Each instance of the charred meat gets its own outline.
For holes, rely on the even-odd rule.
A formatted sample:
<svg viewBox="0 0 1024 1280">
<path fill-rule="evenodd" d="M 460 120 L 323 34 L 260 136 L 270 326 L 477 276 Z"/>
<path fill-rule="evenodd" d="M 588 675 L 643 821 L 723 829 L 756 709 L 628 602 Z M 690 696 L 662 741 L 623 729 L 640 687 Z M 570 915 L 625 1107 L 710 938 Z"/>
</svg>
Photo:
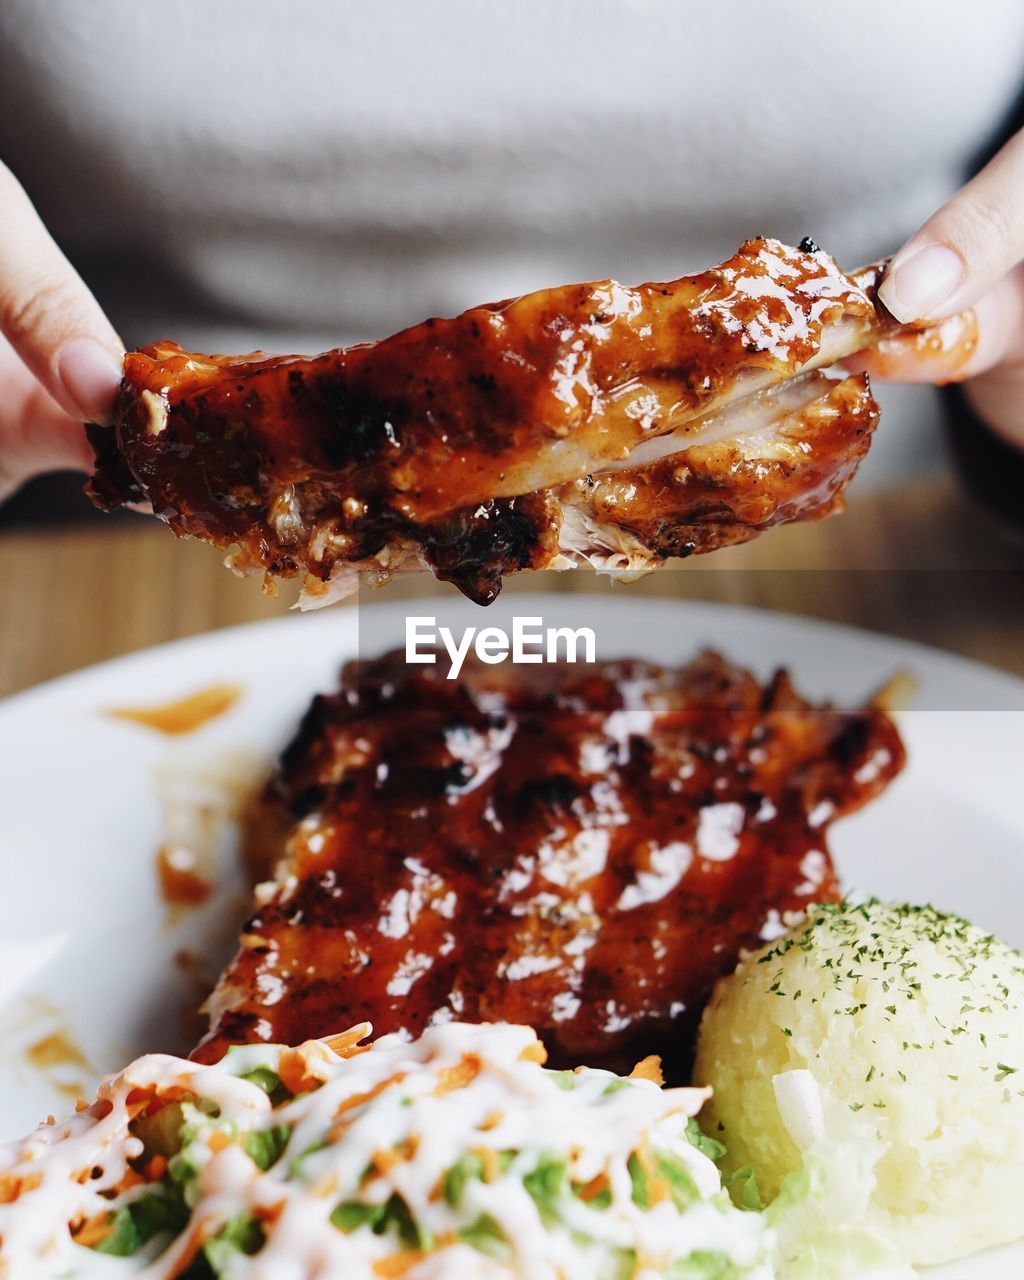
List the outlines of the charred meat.
<svg viewBox="0 0 1024 1280">
<path fill-rule="evenodd" d="M 340 692 L 316 698 L 250 817 L 252 867 L 261 884 L 238 951 L 208 1004 L 212 1028 L 197 1053 L 213 1062 L 231 1042 L 295 1042 L 368 1020 L 378 1033 L 401 1031 L 414 1035 L 444 1020 L 524 1022 L 538 1029 L 556 1064 L 596 1063 L 620 1070 L 657 1051 L 677 1077 L 686 1061 L 696 1020 L 715 980 L 734 968 L 739 952 L 779 933 L 787 913 L 838 895 L 826 841 L 829 824 L 879 793 L 903 765 L 903 748 L 893 723 L 874 706 L 848 712 L 804 701 L 781 671 L 766 685 L 710 652 L 679 670 L 633 661 L 521 668 L 468 663 L 459 682 L 446 680 L 438 667 L 411 667 L 398 652 L 343 671 Z"/>
<path fill-rule="evenodd" d="M 415 326 L 389 338 L 312 357 L 202 356 L 165 342 L 128 354 L 114 429 L 88 428 L 98 458 L 89 493 L 104 508 L 145 500 L 174 530 L 231 550 L 233 568 L 302 579 L 308 604 L 323 603 L 407 567 L 427 567 L 482 604 L 496 597 L 505 574 L 528 568 L 567 568 L 587 564 L 619 576 L 654 569 L 666 559 L 748 539 L 774 524 L 829 514 L 867 449 L 878 415 L 864 374 L 833 381 L 817 371 L 867 346 L 894 327 L 874 299 L 877 268 L 850 277 L 812 243 L 797 249 L 759 238 L 718 267 L 674 281 L 627 288 L 611 280 L 551 289 Z"/>
</svg>

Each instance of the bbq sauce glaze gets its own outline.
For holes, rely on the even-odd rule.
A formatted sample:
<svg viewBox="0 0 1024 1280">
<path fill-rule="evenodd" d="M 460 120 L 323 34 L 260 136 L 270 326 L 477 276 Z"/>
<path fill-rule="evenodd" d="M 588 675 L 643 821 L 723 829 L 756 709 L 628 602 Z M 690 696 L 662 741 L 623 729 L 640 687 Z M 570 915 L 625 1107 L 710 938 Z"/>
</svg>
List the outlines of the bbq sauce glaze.
<svg viewBox="0 0 1024 1280">
<path fill-rule="evenodd" d="M 386 575 L 407 561 L 424 564 L 482 604 L 495 598 L 504 573 L 544 565 L 558 539 L 559 514 L 545 494 L 626 459 L 631 449 L 744 392 L 780 382 L 823 356 L 830 334 L 857 334 L 848 351 L 866 343 L 879 326 L 868 278 L 855 283 L 825 254 L 757 238 L 719 266 L 675 281 L 627 287 L 610 280 L 543 290 L 445 319 L 430 319 L 385 339 L 311 357 L 198 355 L 167 341 L 128 354 L 113 429 L 89 426 L 97 461 L 88 492 L 102 508 L 146 500 L 175 531 L 239 550 L 233 563 L 277 576 L 304 576 L 309 591 L 329 582 L 337 569 L 386 556 L 373 572 Z"/>
<path fill-rule="evenodd" d="M 370 1020 L 377 1035 L 398 1030 L 413 1035 L 445 1019 L 524 1022 L 536 1027 L 557 1066 L 587 1063 L 625 1070 L 651 1051 L 664 1055 L 671 1078 L 685 1073 L 697 1019 L 716 979 L 733 969 L 740 951 L 780 932 L 785 913 L 838 895 L 826 842 L 828 824 L 880 792 L 903 764 L 903 749 L 892 721 L 874 707 L 846 713 L 805 703 L 782 672 L 766 686 L 712 653 L 677 671 L 629 660 L 591 666 L 489 667 L 471 661 L 455 683 L 439 667 L 409 668 L 396 653 L 344 670 L 339 693 L 316 698 L 249 819 L 250 855 L 257 878 L 277 873 L 274 885 L 260 888 L 238 952 L 210 1002 L 211 1030 L 196 1055 L 212 1062 L 233 1042 L 296 1042 Z"/>
</svg>

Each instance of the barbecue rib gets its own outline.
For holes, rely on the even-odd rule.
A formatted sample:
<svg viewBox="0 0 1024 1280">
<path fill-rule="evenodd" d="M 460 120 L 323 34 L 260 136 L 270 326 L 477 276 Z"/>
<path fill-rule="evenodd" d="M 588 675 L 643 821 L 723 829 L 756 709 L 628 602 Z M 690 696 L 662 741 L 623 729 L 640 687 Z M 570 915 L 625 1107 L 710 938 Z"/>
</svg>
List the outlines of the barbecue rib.
<svg viewBox="0 0 1024 1280">
<path fill-rule="evenodd" d="M 213 1062 L 230 1042 L 296 1042 L 368 1019 L 379 1034 L 449 1020 L 525 1022 L 538 1030 L 557 1065 L 591 1061 L 617 1070 L 656 1050 L 679 1077 L 697 1018 L 715 979 L 734 968 L 740 950 L 775 935 L 786 912 L 837 896 L 836 882 L 825 843 L 827 824 L 879 793 L 902 766 L 903 750 L 894 724 L 874 706 L 848 713 L 804 702 L 781 672 L 766 687 L 712 653 L 677 671 L 634 661 L 521 668 L 468 663 L 459 682 L 445 680 L 441 667 L 408 667 L 399 652 L 344 670 L 339 694 L 317 698 L 250 817 L 254 872 L 275 879 L 260 886 L 237 953 L 210 1000 L 211 1031 L 196 1053 Z"/>
<path fill-rule="evenodd" d="M 412 327 L 390 338 L 309 358 L 199 356 L 166 342 L 127 355 L 114 430 L 88 428 L 98 458 L 89 493 L 104 508 L 145 500 L 175 530 L 235 550 L 229 561 L 239 572 L 262 568 L 269 576 L 303 576 L 307 601 L 320 604 L 402 568 L 427 566 L 481 604 L 494 600 L 504 574 L 524 568 L 568 568 L 585 562 L 617 575 L 654 568 L 665 559 L 747 539 L 780 522 L 834 511 L 870 440 L 878 415 L 864 374 L 836 382 L 812 372 L 864 348 L 894 326 L 873 300 L 878 268 L 849 277 L 809 241 L 797 249 L 760 238 L 719 267 L 669 283 L 627 288 L 611 281 L 552 289 Z"/>
</svg>

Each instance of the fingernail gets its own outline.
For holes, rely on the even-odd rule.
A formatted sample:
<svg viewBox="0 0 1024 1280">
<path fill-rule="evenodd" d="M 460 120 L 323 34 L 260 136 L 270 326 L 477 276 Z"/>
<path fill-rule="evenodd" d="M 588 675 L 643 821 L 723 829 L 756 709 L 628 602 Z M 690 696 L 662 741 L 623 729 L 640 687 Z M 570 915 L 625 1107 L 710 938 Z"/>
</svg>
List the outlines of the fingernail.
<svg viewBox="0 0 1024 1280">
<path fill-rule="evenodd" d="M 938 244 L 930 244 L 913 252 L 903 261 L 897 261 L 878 290 L 880 299 L 897 320 L 906 323 L 937 317 L 942 313 L 945 304 L 951 300 L 962 282 L 964 275 L 964 265 L 961 259 L 953 250 Z"/>
<path fill-rule="evenodd" d="M 107 423 L 111 421 L 114 402 L 122 374 L 122 365 L 109 350 L 94 339 L 83 338 L 71 341 L 60 350 L 55 361 L 56 374 L 67 395 L 86 421 Z"/>
</svg>

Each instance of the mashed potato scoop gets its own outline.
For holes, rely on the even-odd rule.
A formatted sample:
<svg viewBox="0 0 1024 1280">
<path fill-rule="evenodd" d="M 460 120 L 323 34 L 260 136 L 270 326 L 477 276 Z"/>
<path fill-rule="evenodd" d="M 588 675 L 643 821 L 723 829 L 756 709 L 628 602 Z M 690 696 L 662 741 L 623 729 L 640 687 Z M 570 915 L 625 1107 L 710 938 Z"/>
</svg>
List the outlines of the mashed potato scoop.
<svg viewBox="0 0 1024 1280">
<path fill-rule="evenodd" d="M 766 1200 L 776 1200 L 781 1249 L 791 1263 L 817 1250 L 819 1260 L 793 1275 L 847 1275 L 840 1264 L 827 1271 L 828 1233 L 838 1253 L 863 1253 L 867 1267 L 893 1267 L 887 1274 L 910 1274 L 906 1265 L 945 1262 L 1024 1235 L 1016 1189 L 1024 1172 L 1024 967 L 1018 952 L 965 920 L 931 908 L 870 902 L 812 907 L 804 923 L 741 962 L 735 974 L 720 983 L 703 1017 L 694 1078 L 715 1088 L 701 1126 L 724 1142 L 731 1171 L 749 1169 Z"/>
</svg>

